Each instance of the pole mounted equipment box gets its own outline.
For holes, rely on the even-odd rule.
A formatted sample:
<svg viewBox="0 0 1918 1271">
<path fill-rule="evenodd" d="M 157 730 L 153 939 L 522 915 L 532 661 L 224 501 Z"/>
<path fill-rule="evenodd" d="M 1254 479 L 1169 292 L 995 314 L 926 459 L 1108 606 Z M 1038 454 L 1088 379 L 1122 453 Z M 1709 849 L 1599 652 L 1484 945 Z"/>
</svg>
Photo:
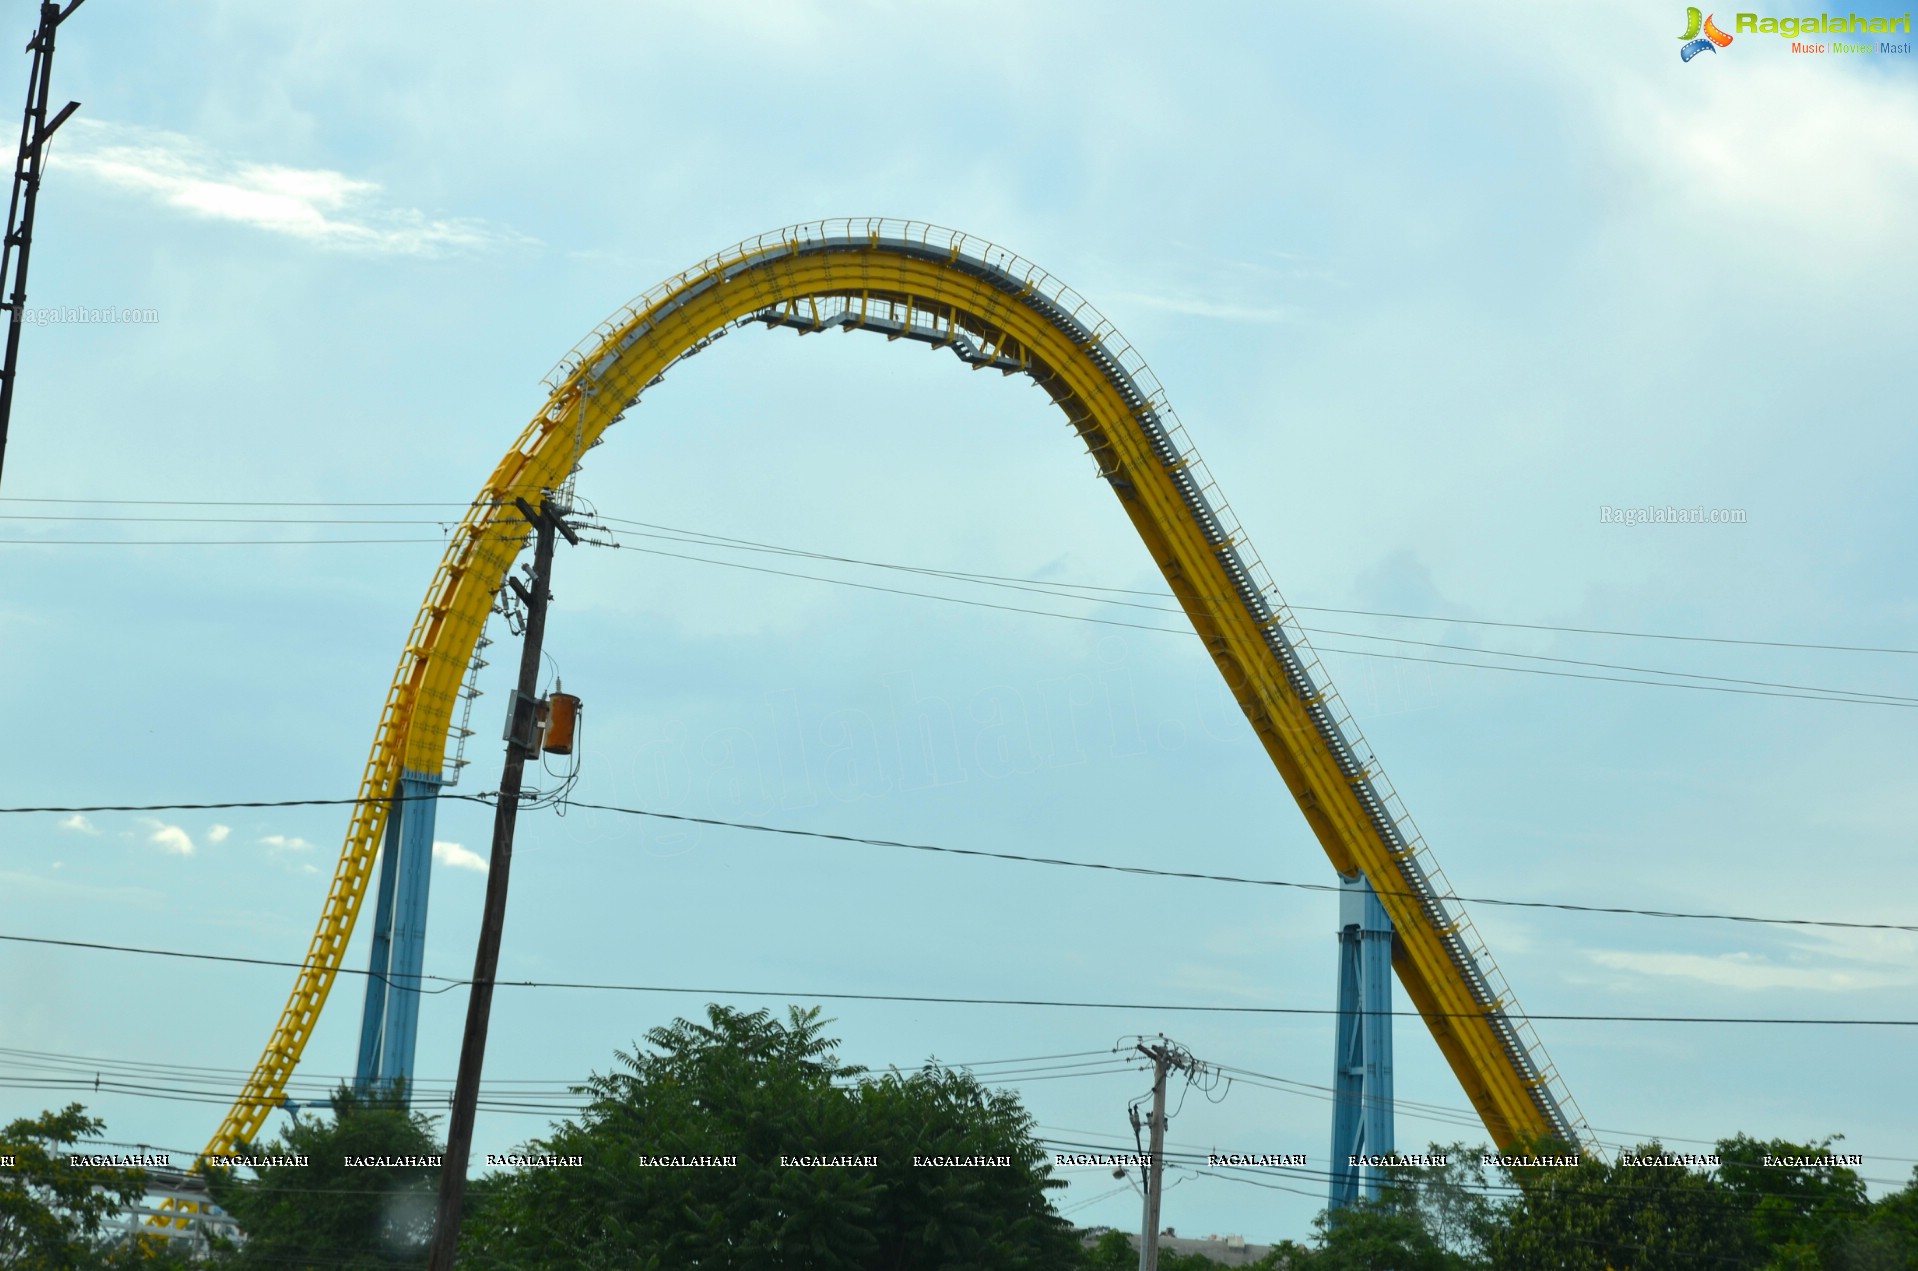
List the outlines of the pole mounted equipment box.
<svg viewBox="0 0 1918 1271">
<path fill-rule="evenodd" d="M 573 752 L 576 729 L 582 700 L 577 696 L 555 690 L 547 699 L 543 746 L 546 753 L 569 757 Z"/>
<path fill-rule="evenodd" d="M 502 739 L 529 756 L 537 757 L 542 752 L 542 735 L 546 724 L 547 708 L 544 700 L 516 689 L 511 695 Z"/>
</svg>

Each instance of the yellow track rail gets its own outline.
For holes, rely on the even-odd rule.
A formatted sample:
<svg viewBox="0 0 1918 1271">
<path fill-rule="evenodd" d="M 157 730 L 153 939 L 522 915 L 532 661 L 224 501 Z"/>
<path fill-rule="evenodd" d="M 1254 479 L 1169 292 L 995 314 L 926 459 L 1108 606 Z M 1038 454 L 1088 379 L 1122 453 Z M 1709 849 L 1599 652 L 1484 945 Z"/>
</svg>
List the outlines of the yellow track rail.
<svg viewBox="0 0 1918 1271">
<path fill-rule="evenodd" d="M 600 325 L 548 378 L 550 399 L 500 461 L 448 546 L 409 638 L 384 706 L 356 808 L 305 966 L 253 1075 L 207 1145 L 206 1154 L 224 1153 L 256 1137 L 299 1061 L 332 988 L 361 905 L 401 771 L 440 771 L 461 678 L 526 530 L 511 502 L 561 487 L 588 447 L 676 362 L 748 319 L 801 328 L 861 327 L 950 347 L 974 367 L 1030 374 L 1049 391 L 1097 462 L 1335 867 L 1369 877 L 1399 934 L 1394 968 L 1496 1143 L 1543 1138 L 1579 1144 L 1583 1123 L 1445 881 L 1142 361 L 1090 305 L 1025 260 L 966 235 L 913 222 L 849 219 L 794 227 L 740 244 L 656 287 Z"/>
</svg>

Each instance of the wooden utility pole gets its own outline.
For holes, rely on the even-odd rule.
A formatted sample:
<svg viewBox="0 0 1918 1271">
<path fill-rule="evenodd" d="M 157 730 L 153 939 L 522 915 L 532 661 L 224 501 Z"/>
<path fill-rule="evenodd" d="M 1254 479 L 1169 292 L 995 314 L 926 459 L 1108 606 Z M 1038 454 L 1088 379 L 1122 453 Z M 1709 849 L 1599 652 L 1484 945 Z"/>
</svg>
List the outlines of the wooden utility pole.
<svg viewBox="0 0 1918 1271">
<path fill-rule="evenodd" d="M 1150 1135 L 1144 1193 L 1144 1224 L 1140 1246 L 1139 1271 L 1157 1271 L 1160 1230 L 1164 1134 L 1167 1120 L 1165 1111 L 1167 1076 L 1175 1068 L 1188 1074 L 1188 1082 L 1206 1067 L 1181 1046 L 1160 1035 L 1155 1045 L 1136 1043 L 1134 1048 L 1154 1062 L 1153 1110 L 1150 1121 Z M 1132 1112 L 1135 1137 L 1138 1129 L 1136 1106 Z"/>
<path fill-rule="evenodd" d="M 1174 1056 L 1162 1036 L 1159 1044 L 1153 1048 L 1138 1043 L 1136 1048 L 1154 1061 L 1153 1109 L 1149 1122 L 1149 1143 L 1144 1198 L 1144 1226 L 1140 1247 L 1139 1271 L 1157 1271 L 1164 1137 L 1167 1072 Z"/>
<path fill-rule="evenodd" d="M 6 293 L 0 309 L 8 314 L 4 359 L 0 366 L 0 467 L 3 463 L 15 386 L 21 331 L 25 318 L 26 282 L 36 202 L 47 143 L 57 128 L 79 108 L 79 102 L 70 102 L 50 120 L 47 114 L 56 29 L 83 1 L 72 0 L 63 7 L 54 0 L 42 0 L 38 28 L 27 48 L 33 53 L 28 92 L 4 242 L 0 247 L 0 289 Z"/>
<path fill-rule="evenodd" d="M 556 531 L 577 545 L 578 537 L 546 500 L 537 512 L 523 499 L 513 501 L 537 534 L 530 588 L 509 577 L 507 581 L 525 606 L 527 615 L 518 683 L 510 713 L 507 750 L 497 802 L 483 913 L 442 1174 L 429 1271 L 453 1271 L 464 1192 L 503 924 L 517 811 L 525 762 L 539 751 L 537 689 Z"/>
</svg>

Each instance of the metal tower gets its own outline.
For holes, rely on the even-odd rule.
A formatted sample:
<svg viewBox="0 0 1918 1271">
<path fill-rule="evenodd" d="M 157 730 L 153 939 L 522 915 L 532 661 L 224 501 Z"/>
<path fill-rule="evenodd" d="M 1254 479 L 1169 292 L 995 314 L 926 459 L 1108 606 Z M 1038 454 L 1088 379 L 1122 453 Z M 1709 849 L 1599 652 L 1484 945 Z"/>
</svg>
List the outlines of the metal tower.
<svg viewBox="0 0 1918 1271">
<path fill-rule="evenodd" d="M 409 1090 L 413 1078 L 434 827 L 441 776 L 403 771 L 398 797 L 388 819 L 382 848 L 372 945 L 355 1082 L 356 1091 L 389 1096 L 403 1081 Z"/>
<path fill-rule="evenodd" d="M 47 115 L 56 29 L 84 0 L 72 0 L 63 7 L 53 0 L 42 0 L 37 31 L 27 47 L 32 54 L 30 80 L 13 183 L 7 227 L 0 251 L 0 289 L 6 293 L 0 309 L 8 314 L 4 361 L 0 366 L 0 465 L 3 461 L 17 374 L 20 336 L 25 316 L 26 284 L 36 202 L 48 139 L 80 106 L 71 101 L 49 120 Z"/>
<path fill-rule="evenodd" d="M 1369 883 L 1361 873 L 1341 877 L 1337 1036 L 1334 1073 L 1335 1090 L 1329 1207 L 1336 1211 L 1361 1199 L 1376 1200 L 1380 1191 L 1377 1170 L 1351 1164 L 1351 1157 L 1394 1153 L 1391 991 L 1393 926 Z"/>
</svg>

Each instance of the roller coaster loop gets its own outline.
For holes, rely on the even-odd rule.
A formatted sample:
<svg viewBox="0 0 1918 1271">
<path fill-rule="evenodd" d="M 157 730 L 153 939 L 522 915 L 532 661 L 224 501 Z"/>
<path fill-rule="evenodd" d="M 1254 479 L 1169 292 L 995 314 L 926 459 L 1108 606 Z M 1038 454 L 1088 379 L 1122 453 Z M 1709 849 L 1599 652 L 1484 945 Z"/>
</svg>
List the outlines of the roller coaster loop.
<svg viewBox="0 0 1918 1271">
<path fill-rule="evenodd" d="M 1143 360 L 1087 301 L 1029 262 L 981 239 L 918 222 L 848 218 L 791 227 L 738 244 L 663 282 L 605 320 L 547 376 L 548 400 L 499 462 L 450 541 L 408 638 L 382 712 L 361 789 L 305 966 L 252 1075 L 205 1149 L 222 1154 L 257 1136 L 309 1043 L 346 951 L 403 774 L 440 774 L 461 684 L 507 571 L 529 536 L 513 501 L 565 488 L 583 453 L 678 362 L 749 322 L 812 332 L 844 327 L 947 348 L 969 367 L 1032 376 L 1065 413 L 1164 576 L 1335 868 L 1371 878 L 1398 934 L 1393 968 L 1498 1145 L 1546 1138 L 1592 1150 L 1588 1129 L 1473 926 Z"/>
</svg>

